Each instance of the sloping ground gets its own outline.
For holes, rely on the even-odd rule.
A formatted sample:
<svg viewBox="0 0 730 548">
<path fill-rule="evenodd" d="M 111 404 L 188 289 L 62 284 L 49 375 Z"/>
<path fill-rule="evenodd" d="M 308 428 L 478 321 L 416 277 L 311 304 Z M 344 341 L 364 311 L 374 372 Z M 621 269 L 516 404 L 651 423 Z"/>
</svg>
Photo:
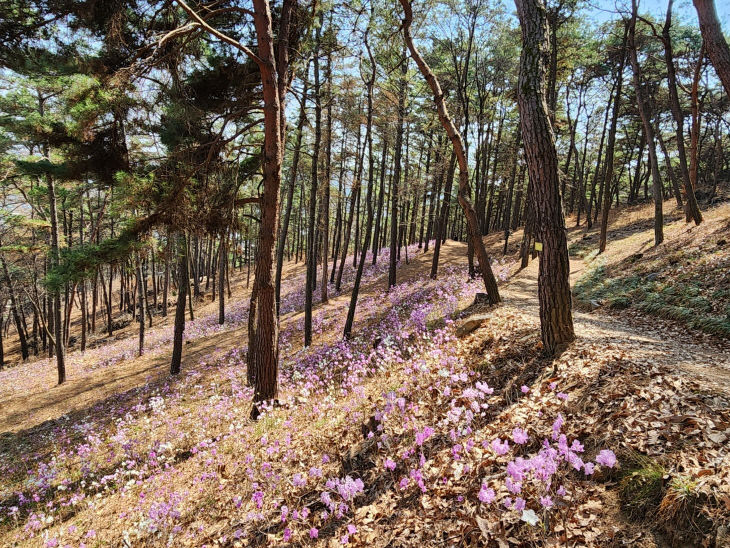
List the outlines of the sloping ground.
<svg viewBox="0 0 730 548">
<path fill-rule="evenodd" d="M 358 313 L 355 340 L 344 342 L 339 337 L 349 296 L 345 293 L 316 310 L 317 346 L 301 349 L 300 276 L 288 278 L 286 317 L 283 322 L 282 404 L 254 424 L 247 420 L 251 394 L 246 386 L 241 331 L 197 333 L 198 362 L 187 362 L 179 379 L 170 380 L 163 374 L 166 350 L 159 350 L 157 374 L 105 399 L 94 396 L 92 405 L 35 428 L 28 417 L 0 452 L 0 545 L 140 546 L 335 545 L 399 546 L 556 544 L 665 546 L 674 543 L 723 546 L 730 517 L 730 410 L 727 354 L 717 341 L 706 342 L 674 324 L 650 322 L 634 314 L 576 313 L 577 342 L 554 363 L 540 356 L 534 263 L 502 288 L 504 301 L 475 332 L 459 340 L 455 334 L 460 317 L 476 310 L 468 306 L 480 285 L 466 280 L 463 244 L 447 243 L 439 280 L 426 278 L 430 256 L 410 252 L 412 262 L 399 270 L 401 285 L 386 295 L 382 270 L 370 270 Z M 136 364 L 132 361 L 78 372 L 88 379 L 101 379 L 112 369 Z M 497 271 L 504 280 L 515 265 L 503 264 Z M 573 261 L 575 277 L 583 274 L 583 262 Z"/>
<path fill-rule="evenodd" d="M 575 286 L 576 297 L 584 302 L 602 305 L 612 309 L 632 309 L 661 318 L 676 320 L 696 330 L 730 339 L 730 203 L 704 211 L 705 221 L 699 226 L 689 225 L 675 215 L 665 228 L 666 242 L 658 247 L 653 247 L 653 234 L 647 223 L 651 219 L 634 220 L 635 211 L 626 211 L 614 225 L 609 238 L 613 244 L 606 255 L 597 256 L 595 250 L 597 239 L 595 232 L 586 234 L 588 239 L 577 241 L 572 247 L 573 256 L 585 256 L 589 270 Z M 640 208 L 641 213 L 649 213 L 645 208 Z"/>
<path fill-rule="evenodd" d="M 128 359 L 123 349 L 134 346 L 134 338 L 105 346 L 103 355 L 69 355 L 70 377 L 78 380 L 64 387 L 52 388 L 53 366 L 40 362 L 27 371 L 20 367 L 4 372 L 11 399 L 18 413 L 3 415 L 3 436 L 0 458 L 3 479 L 0 499 L 4 529 L 17 523 L 26 527 L 22 536 L 38 537 L 33 533 L 55 521 L 73 516 L 91 495 L 114 494 L 131 478 L 157 474 L 164 467 L 187 460 L 197 451 L 196 446 L 228 431 L 232 417 L 230 406 L 234 401 L 241 420 L 250 405 L 250 390 L 242 386 L 245 378 L 245 348 L 240 346 L 245 316 L 238 313 L 246 298 L 231 306 L 227 324 L 221 328 L 210 316 L 203 316 L 187 329 L 185 373 L 180 379 L 169 379 L 165 373 L 169 357 L 169 332 L 150 333 L 151 348 L 143 359 Z M 302 380 L 297 369 L 305 359 L 317 360 L 321 353 L 334 352 L 347 359 L 347 347 L 369 345 L 375 336 L 371 332 L 348 345 L 338 340 L 352 282 L 352 267 L 347 267 L 343 280 L 343 293 L 317 309 L 314 323 L 320 339 L 331 344 L 301 351 L 301 330 L 302 276 L 297 273 L 287 279 L 284 291 L 282 330 L 282 353 L 285 359 L 281 383 L 285 395 L 287 384 Z M 383 272 L 388 262 L 387 251 L 375 267 L 367 266 L 355 329 L 378 322 L 394 330 L 395 326 L 387 317 L 394 309 L 382 305 Z M 429 255 L 401 268 L 401 275 L 426 271 Z M 398 302 L 416 293 L 423 300 L 423 288 L 406 286 L 390 295 Z M 460 246 L 446 246 L 442 257 L 446 263 L 462 258 Z M 329 372 L 314 382 L 336 382 Z M 159 421 L 149 418 L 152 411 L 165 410 Z M 115 383 L 108 389 L 103 388 L 106 378 Z M 45 406 L 56 395 L 57 405 Z M 453 297 L 444 295 L 444 303 L 453 302 Z M 257 432 L 266 420 L 252 426 Z M 221 391 L 227 396 L 221 404 Z"/>
<path fill-rule="evenodd" d="M 169 368 L 174 314 L 174 302 L 167 317 L 154 315 L 152 328 L 146 326 L 144 358 L 137 357 L 138 343 L 138 328 L 136 323 L 132 323 L 109 338 L 99 334 L 94 346 L 83 353 L 70 348 L 66 356 L 67 382 L 61 386 L 56 385 L 55 359 L 42 358 L 0 370 L 0 386 L 4 387 L 0 395 L 0 432 L 15 432 L 47 422 L 47 426 L 52 427 L 53 421 L 65 414 L 80 411 L 113 396 L 165 377 Z M 245 271 L 232 270 L 231 286 L 234 298 L 226 303 L 226 325 L 218 326 L 218 302 L 209 302 L 209 295 L 204 295 L 201 302 L 196 303 L 195 320 L 186 322 L 185 336 L 186 346 L 183 355 L 183 368 L 191 366 L 220 349 L 240 345 L 246 335 L 240 329 L 246 323 L 249 294 Z M 284 270 L 288 283 L 295 283 L 303 274 L 303 265 L 287 264 Z M 286 290 L 295 294 L 295 289 L 288 285 Z"/>
<path fill-rule="evenodd" d="M 110 338 L 106 329 L 106 310 L 100 306 L 97 310 L 96 333 L 87 333 L 87 352 L 109 344 L 115 344 L 122 340 L 135 337 L 138 332 L 138 325 L 126 310 L 120 310 L 118 306 L 121 286 L 118 277 L 113 280 L 112 292 L 115 303 L 112 309 L 112 317 L 115 328 Z M 20 365 L 24 367 L 35 361 L 45 361 L 43 352 L 39 352 L 38 356 L 34 356 L 31 348 L 30 360 L 24 364 L 21 360 L 20 346 L 16 330 L 12 329 L 3 337 L 5 368 L 12 368 Z M 199 287 L 201 293 L 195 304 L 196 312 L 202 316 L 212 314 L 217 308 L 217 301 L 212 301 L 212 285 L 204 276 Z M 172 325 L 174 318 L 175 296 L 171 286 L 168 296 L 168 317 L 161 316 L 163 296 L 161 287 L 158 292 L 157 312 L 153 315 L 152 326 L 147 327 L 160 328 Z M 231 293 L 237 297 L 248 293 L 248 286 L 251 281 L 247 275 L 246 264 L 241 264 L 236 268 L 229 268 Z M 80 347 L 81 317 L 80 308 L 74 307 L 71 312 L 70 345 L 66 350 L 70 354 L 78 351 Z M 294 275 L 300 271 L 301 265 L 285 264 L 284 275 Z M 151 310 L 155 309 L 151 288 L 149 288 L 149 305 Z M 133 353 L 130 346 L 129 357 Z"/>
</svg>

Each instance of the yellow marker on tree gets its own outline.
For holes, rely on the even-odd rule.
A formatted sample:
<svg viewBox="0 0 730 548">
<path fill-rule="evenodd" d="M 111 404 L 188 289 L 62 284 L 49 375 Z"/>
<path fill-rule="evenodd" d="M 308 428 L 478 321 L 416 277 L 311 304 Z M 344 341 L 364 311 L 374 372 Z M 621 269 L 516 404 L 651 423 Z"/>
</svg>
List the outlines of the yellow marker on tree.
<svg viewBox="0 0 730 548">
<path fill-rule="evenodd" d="M 537 251 L 542 251 L 543 249 L 543 244 L 540 242 L 535 242 L 534 246 L 534 250 Z"/>
</svg>

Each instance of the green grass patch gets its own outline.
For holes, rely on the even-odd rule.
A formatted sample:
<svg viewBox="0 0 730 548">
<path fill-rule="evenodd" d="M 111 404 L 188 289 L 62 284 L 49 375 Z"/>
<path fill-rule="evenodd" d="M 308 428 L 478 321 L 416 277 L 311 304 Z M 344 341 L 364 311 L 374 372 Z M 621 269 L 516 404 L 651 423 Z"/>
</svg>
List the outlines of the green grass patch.
<svg viewBox="0 0 730 548">
<path fill-rule="evenodd" d="M 571 257 L 581 258 L 582 259 L 586 258 L 589 254 L 597 252 L 596 247 L 596 243 L 591 240 L 585 240 L 581 239 L 581 240 L 576 241 L 569 245 L 568 250 Z"/>
<path fill-rule="evenodd" d="M 655 510 L 659 507 L 665 492 L 665 481 L 668 477 L 668 471 L 659 463 L 642 454 L 636 453 L 631 456 L 631 461 L 623 473 L 619 483 L 620 492 L 623 508 L 633 517 L 643 517 L 647 512 Z"/>
<path fill-rule="evenodd" d="M 610 309 L 621 309 L 634 308 L 651 315 L 681 322 L 693 329 L 723 337 L 730 337 L 730 289 L 714 289 L 706 280 L 706 272 L 701 268 L 684 271 L 678 276 L 666 270 L 677 257 L 674 253 L 663 261 L 641 262 L 628 260 L 610 269 L 602 262 L 596 264 L 583 275 L 574 286 L 575 297 L 582 302 L 598 301 Z"/>
<path fill-rule="evenodd" d="M 270 432 L 278 424 L 279 420 L 272 414 L 265 414 L 264 416 L 259 418 L 256 422 L 254 428 L 254 435 L 258 440 L 264 435 Z"/>
</svg>

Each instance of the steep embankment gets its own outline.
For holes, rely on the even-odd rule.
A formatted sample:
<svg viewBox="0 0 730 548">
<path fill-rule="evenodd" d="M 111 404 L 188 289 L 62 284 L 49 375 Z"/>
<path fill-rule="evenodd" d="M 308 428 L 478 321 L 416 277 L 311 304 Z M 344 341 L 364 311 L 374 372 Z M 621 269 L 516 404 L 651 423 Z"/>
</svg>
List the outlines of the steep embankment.
<svg viewBox="0 0 730 548">
<path fill-rule="evenodd" d="M 704 211 L 704 222 L 699 226 L 685 223 L 680 215 L 672 215 L 665 228 L 666 240 L 663 245 L 654 248 L 651 219 L 647 219 L 646 208 L 623 212 L 614 223 L 610 236 L 611 244 L 606 255 L 597 255 L 595 251 L 597 236 L 594 231 L 586 233 L 587 239 L 577 240 L 571 248 L 572 256 L 586 260 L 587 272 L 576 284 L 575 291 L 577 298 L 587 304 L 604 306 L 610 309 L 631 309 L 655 317 L 675 320 L 695 330 L 730 339 L 730 203 Z"/>
</svg>

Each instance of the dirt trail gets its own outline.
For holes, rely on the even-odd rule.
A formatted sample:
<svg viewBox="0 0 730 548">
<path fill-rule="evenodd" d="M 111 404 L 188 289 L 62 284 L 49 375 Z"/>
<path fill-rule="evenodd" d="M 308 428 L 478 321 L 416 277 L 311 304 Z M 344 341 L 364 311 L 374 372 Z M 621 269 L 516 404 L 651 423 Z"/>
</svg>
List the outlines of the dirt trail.
<svg viewBox="0 0 730 548">
<path fill-rule="evenodd" d="M 648 317 L 628 314 L 614 315 L 600 308 L 592 312 L 573 311 L 576 334 L 579 338 L 598 344 L 620 344 L 622 350 L 636 361 L 660 364 L 672 370 L 692 375 L 695 380 L 702 380 L 704 385 L 713 392 L 730 393 L 730 353 L 725 345 L 718 343 L 698 341 L 696 335 L 684 330 L 676 323 Z M 505 304 L 519 307 L 523 311 L 533 314 L 537 318 L 539 314 L 537 294 L 538 261 L 532 261 L 529 266 L 514 277 L 510 283 L 501 290 Z M 586 269 L 585 263 L 579 259 L 571 258 L 571 286 L 579 279 Z"/>
</svg>

